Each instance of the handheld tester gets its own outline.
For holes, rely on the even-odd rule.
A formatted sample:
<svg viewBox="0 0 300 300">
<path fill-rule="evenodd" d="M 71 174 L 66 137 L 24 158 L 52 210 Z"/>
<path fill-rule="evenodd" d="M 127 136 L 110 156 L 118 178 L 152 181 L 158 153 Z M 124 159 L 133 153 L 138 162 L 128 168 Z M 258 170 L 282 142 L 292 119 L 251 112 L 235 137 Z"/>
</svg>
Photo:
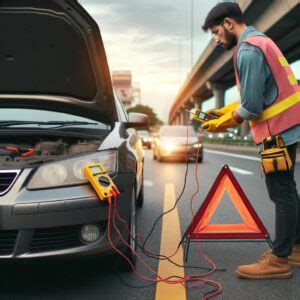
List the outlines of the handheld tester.
<svg viewBox="0 0 300 300">
<path fill-rule="evenodd" d="M 197 121 L 201 123 L 203 123 L 210 120 L 215 119 L 219 118 L 218 117 L 211 114 L 206 113 L 198 109 L 193 109 L 190 111 L 188 112 L 192 113 L 192 116 L 193 120 Z"/>
<path fill-rule="evenodd" d="M 94 163 L 92 164 L 86 165 L 84 168 L 84 173 L 91 184 L 102 201 L 104 201 L 111 197 L 113 197 L 113 192 L 111 191 L 117 190 L 117 189 L 110 177 L 107 173 L 103 165 L 99 163 Z"/>
</svg>

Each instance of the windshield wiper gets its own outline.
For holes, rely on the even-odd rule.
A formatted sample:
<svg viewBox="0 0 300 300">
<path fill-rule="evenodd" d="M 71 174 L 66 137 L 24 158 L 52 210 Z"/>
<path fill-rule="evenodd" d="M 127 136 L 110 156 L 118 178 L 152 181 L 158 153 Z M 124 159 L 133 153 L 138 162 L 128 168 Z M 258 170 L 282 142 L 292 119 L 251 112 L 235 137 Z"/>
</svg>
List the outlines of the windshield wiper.
<svg viewBox="0 0 300 300">
<path fill-rule="evenodd" d="M 53 126 L 58 125 L 54 128 L 65 127 L 63 126 L 90 125 L 96 125 L 100 123 L 95 122 L 75 121 L 49 121 L 45 122 L 41 121 L 0 121 L 0 128 L 3 128 L 11 126 L 26 125 L 42 125 L 40 126 L 47 125 Z"/>
</svg>

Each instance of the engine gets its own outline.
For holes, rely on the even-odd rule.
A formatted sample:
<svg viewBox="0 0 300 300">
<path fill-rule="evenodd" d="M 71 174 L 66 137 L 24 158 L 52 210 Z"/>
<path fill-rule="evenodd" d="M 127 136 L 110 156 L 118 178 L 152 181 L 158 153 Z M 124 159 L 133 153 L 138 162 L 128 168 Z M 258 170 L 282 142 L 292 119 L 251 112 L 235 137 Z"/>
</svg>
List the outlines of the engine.
<svg viewBox="0 0 300 300">
<path fill-rule="evenodd" d="M 12 142 L 12 140 L 0 138 L 0 167 L 7 166 L 22 166 L 30 164 L 35 164 L 57 159 L 66 156 L 70 156 L 97 151 L 101 143 L 101 140 L 93 140 L 73 138 L 71 137 L 66 138 L 48 137 L 44 139 L 31 137 L 29 138 L 20 140 L 18 137 L 18 143 Z"/>
</svg>

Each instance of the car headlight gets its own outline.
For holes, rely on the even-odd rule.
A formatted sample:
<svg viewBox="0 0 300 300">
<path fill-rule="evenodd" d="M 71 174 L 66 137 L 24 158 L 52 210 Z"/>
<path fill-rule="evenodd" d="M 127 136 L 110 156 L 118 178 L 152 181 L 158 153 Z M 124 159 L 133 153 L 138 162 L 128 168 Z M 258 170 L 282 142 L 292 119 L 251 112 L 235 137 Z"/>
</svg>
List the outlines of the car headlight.
<svg viewBox="0 0 300 300">
<path fill-rule="evenodd" d="M 196 144 L 194 144 L 193 147 L 196 148 L 201 148 L 202 146 L 202 144 L 198 143 Z"/>
<path fill-rule="evenodd" d="M 41 189 L 59 187 L 87 183 L 88 181 L 85 176 L 83 172 L 84 166 L 88 164 L 100 162 L 104 166 L 106 171 L 111 175 L 115 174 L 116 166 L 116 150 L 110 150 L 106 151 L 100 151 L 96 153 L 78 157 L 50 163 L 46 163 L 40 166 L 37 171 L 32 178 L 27 186 L 28 189 Z"/>
<path fill-rule="evenodd" d="M 176 145 L 175 144 L 174 142 L 170 141 L 164 141 L 162 144 L 162 146 L 165 150 L 170 151 L 174 150 Z"/>
</svg>

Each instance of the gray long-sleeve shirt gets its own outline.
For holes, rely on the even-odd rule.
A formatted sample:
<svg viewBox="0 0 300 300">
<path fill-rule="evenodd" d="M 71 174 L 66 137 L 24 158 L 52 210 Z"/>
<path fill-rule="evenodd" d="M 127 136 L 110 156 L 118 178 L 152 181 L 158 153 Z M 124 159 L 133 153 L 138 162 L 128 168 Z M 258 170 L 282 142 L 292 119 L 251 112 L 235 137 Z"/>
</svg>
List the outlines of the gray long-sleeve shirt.
<svg viewBox="0 0 300 300">
<path fill-rule="evenodd" d="M 270 70 L 267 62 L 261 50 L 257 47 L 244 43 L 239 48 L 237 56 L 237 65 L 240 83 L 240 87 L 241 103 L 237 109 L 237 113 L 243 118 L 247 120 L 253 119 L 259 116 L 265 107 L 273 103 L 276 99 L 278 91 L 274 78 Z M 296 142 L 300 141 L 300 126 L 297 126 L 280 133 L 286 145 L 290 145 Z M 260 35 L 264 36 L 265 35 L 255 30 L 253 26 L 248 26 L 243 32 L 239 39 L 238 44 L 242 43 L 242 41 L 248 37 Z"/>
</svg>

